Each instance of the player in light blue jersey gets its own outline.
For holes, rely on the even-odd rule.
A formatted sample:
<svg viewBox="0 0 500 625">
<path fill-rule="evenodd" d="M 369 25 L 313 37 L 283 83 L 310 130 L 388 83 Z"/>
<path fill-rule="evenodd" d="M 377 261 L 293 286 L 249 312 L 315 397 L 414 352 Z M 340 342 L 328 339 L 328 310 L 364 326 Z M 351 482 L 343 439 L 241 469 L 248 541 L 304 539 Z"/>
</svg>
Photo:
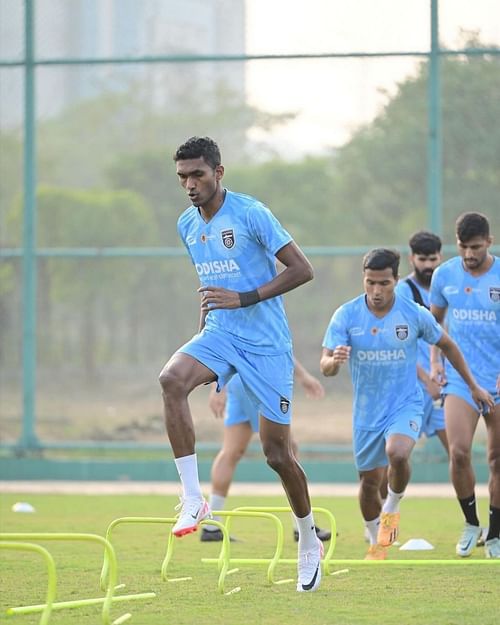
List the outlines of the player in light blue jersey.
<svg viewBox="0 0 500 625">
<path fill-rule="evenodd" d="M 434 273 L 431 286 L 431 311 L 440 323 L 446 323 L 449 333 L 460 347 L 474 376 L 495 398 L 495 407 L 478 406 L 451 363 L 444 368 L 436 350 L 432 350 L 432 375 L 443 387 L 446 427 L 450 450 L 450 474 L 465 520 L 465 527 L 456 546 L 456 553 L 464 558 L 470 555 L 481 532 L 475 497 L 475 477 L 471 461 L 472 443 L 480 415 L 484 417 L 487 433 L 488 461 L 490 470 L 489 489 L 490 498 L 489 527 L 485 542 L 486 557 L 500 558 L 500 259 L 489 252 L 492 241 L 488 219 L 480 213 L 472 212 L 460 216 L 456 223 L 456 233 L 459 255 L 444 263 Z"/>
<path fill-rule="evenodd" d="M 409 261 L 413 271 L 405 278 L 399 281 L 395 292 L 413 300 L 428 309 L 430 308 L 430 289 L 431 279 L 434 271 L 442 261 L 441 251 L 442 243 L 440 237 L 433 233 L 426 231 L 418 231 L 412 235 L 409 241 L 410 250 Z M 430 378 L 430 352 L 428 343 L 422 340 L 419 343 L 417 365 L 417 372 L 424 399 L 424 410 L 421 430 L 421 434 L 429 438 L 434 436 L 438 437 L 447 453 L 448 451 L 443 408 L 441 404 L 441 387 Z"/>
<path fill-rule="evenodd" d="M 290 419 L 292 407 L 293 375 L 292 343 L 281 295 L 312 279 L 314 271 L 306 257 L 267 207 L 254 198 L 227 190 L 222 184 L 224 172 L 218 145 L 210 138 L 193 137 L 177 149 L 174 158 L 178 178 L 193 204 L 178 219 L 178 232 L 190 256 L 200 280 L 201 312 L 199 333 L 173 355 L 160 374 L 166 426 L 183 489 L 180 514 L 171 532 L 178 537 L 196 531 L 199 523 L 210 515 L 210 509 L 201 492 L 195 448 L 195 434 L 187 396 L 199 385 L 215 382 L 221 389 L 236 372 L 260 415 L 260 435 L 267 462 L 279 475 L 299 526 L 297 591 L 314 591 L 320 584 L 322 544 L 316 536 L 306 477 L 290 449 Z M 285 268 L 279 274 L 276 269 L 276 258 Z"/>
<path fill-rule="evenodd" d="M 399 253 L 385 249 L 374 249 L 363 258 L 363 277 L 364 293 L 336 310 L 326 330 L 320 364 L 321 371 L 327 376 L 335 376 L 343 364 L 349 361 L 353 390 L 353 438 L 355 462 L 360 476 L 360 508 L 371 539 L 366 559 L 385 559 L 387 548 L 396 540 L 399 530 L 399 506 L 410 477 L 409 457 L 420 432 L 423 409 L 423 396 L 417 381 L 418 340 L 422 339 L 431 344 L 437 344 L 454 364 L 463 377 L 476 401 L 492 404 L 492 397 L 476 384 L 457 346 L 435 320 L 428 310 L 412 301 L 395 293 L 398 277 Z M 382 508 L 379 489 L 388 464 L 388 496 Z"/>
</svg>

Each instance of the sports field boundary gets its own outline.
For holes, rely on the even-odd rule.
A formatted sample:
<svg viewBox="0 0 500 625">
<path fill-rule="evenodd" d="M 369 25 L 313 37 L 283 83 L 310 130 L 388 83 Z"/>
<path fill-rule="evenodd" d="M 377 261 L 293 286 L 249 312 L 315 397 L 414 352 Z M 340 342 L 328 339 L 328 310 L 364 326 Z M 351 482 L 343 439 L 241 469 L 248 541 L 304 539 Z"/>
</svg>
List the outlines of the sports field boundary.
<svg viewBox="0 0 500 625">
<path fill-rule="evenodd" d="M 66 481 L 62 480 L 48 481 L 40 481 L 0 481 L 0 493 L 5 494 L 13 493 L 26 494 L 69 494 L 92 495 L 104 494 L 111 495 L 175 495 L 181 492 L 179 483 L 175 482 L 99 481 Z M 440 497 L 455 498 L 455 493 L 451 484 L 447 483 L 410 483 L 406 494 L 410 497 Z M 256 495 L 269 496 L 285 494 L 280 483 L 268 483 L 236 482 L 231 485 L 231 495 Z M 311 496 L 358 496 L 358 484 L 350 483 L 337 483 L 333 484 L 317 483 L 309 483 Z M 486 484 L 476 484 L 476 494 L 479 498 L 488 496 L 488 488 Z M 208 494 L 210 490 L 210 483 L 202 483 L 202 491 Z"/>
</svg>

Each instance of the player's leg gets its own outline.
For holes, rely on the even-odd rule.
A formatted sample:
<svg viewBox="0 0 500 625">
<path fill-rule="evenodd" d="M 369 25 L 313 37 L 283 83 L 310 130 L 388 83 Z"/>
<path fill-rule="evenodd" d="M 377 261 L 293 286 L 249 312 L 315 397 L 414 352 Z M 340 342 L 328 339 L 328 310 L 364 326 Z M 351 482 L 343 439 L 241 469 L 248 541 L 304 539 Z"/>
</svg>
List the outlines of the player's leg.
<svg viewBox="0 0 500 625">
<path fill-rule="evenodd" d="M 490 497 L 489 512 L 489 525 L 488 532 L 485 543 L 485 552 L 487 557 L 494 558 L 500 558 L 500 403 L 497 403 L 494 409 L 487 413 L 484 417 L 487 429 L 488 443 L 488 461 L 490 474 L 489 477 L 489 493 Z"/>
<path fill-rule="evenodd" d="M 323 542 L 328 542 L 331 538 L 331 531 L 321 528 L 316 525 L 315 529 L 317 537 Z M 293 454 L 298 461 L 299 458 L 299 450 L 298 445 L 295 439 L 292 434 L 291 441 L 291 445 Z M 292 520 L 294 527 L 293 536 L 296 543 L 299 539 L 299 531 L 297 522 L 296 518 L 294 514 L 292 514 Z"/>
<path fill-rule="evenodd" d="M 213 462 L 211 470 L 211 494 L 209 502 L 211 510 L 224 510 L 225 502 L 237 464 L 244 454 L 253 435 L 251 424 L 247 421 L 224 426 L 223 445 Z M 206 542 L 222 540 L 222 531 L 215 526 L 204 525 L 202 529 L 201 540 Z M 213 515 L 214 520 L 220 520 L 219 516 Z"/>
<path fill-rule="evenodd" d="M 388 492 L 382 510 L 378 535 L 378 543 L 386 547 L 391 545 L 396 540 L 399 533 L 400 512 L 399 511 L 400 503 L 404 496 L 411 474 L 411 470 L 409 461 L 418 433 L 417 428 L 414 439 L 410 434 L 394 433 L 389 434 L 386 440 L 386 453 L 389 465 L 387 474 L 388 482 Z"/>
<path fill-rule="evenodd" d="M 359 494 L 359 503 L 365 526 L 365 532 L 369 543 L 369 547 L 365 559 L 372 560 L 382 560 L 386 558 L 387 552 L 386 548 L 377 544 L 378 531 L 380 523 L 380 514 L 382 506 L 382 499 L 380 493 L 381 486 L 386 476 L 386 467 L 378 467 L 371 470 L 359 472 L 360 481 Z"/>
<path fill-rule="evenodd" d="M 449 446 L 450 466 L 450 476 L 460 505 L 465 518 L 464 528 L 456 546 L 456 553 L 462 557 L 468 557 L 474 548 L 481 533 L 481 529 L 477 511 L 475 492 L 475 476 L 472 464 L 472 442 L 479 418 L 479 414 L 468 401 L 459 395 L 448 394 L 445 399 L 444 407 L 447 437 Z"/>
<path fill-rule="evenodd" d="M 235 371 L 213 346 L 211 337 L 201 332 L 174 354 L 161 371 L 160 376 L 167 433 L 170 441 L 183 490 L 181 509 L 177 522 L 171 530 L 174 535 L 179 536 L 196 531 L 199 522 L 210 514 L 208 503 L 203 498 L 199 482 L 197 458 L 195 452 L 195 435 L 193 422 L 188 402 L 188 397 L 192 390 L 201 385 L 216 381 L 223 386 Z"/>
<path fill-rule="evenodd" d="M 299 533 L 298 548 L 298 577 L 297 590 L 301 592 L 314 591 L 319 585 L 321 578 L 321 566 L 320 561 L 323 551 L 322 544 L 316 536 L 315 525 L 311 508 L 307 481 L 304 471 L 296 459 L 292 449 L 290 433 L 290 425 L 284 425 L 261 416 L 260 425 L 260 435 L 263 449 L 268 465 L 279 475 L 289 502 L 295 516 Z"/>
</svg>

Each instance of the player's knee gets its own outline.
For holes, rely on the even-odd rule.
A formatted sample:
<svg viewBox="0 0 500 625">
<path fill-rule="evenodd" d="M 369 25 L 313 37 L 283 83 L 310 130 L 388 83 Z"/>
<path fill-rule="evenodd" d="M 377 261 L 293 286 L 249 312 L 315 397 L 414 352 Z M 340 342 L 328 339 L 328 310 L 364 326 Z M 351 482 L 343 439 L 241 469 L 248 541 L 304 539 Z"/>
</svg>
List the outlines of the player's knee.
<svg viewBox="0 0 500 625">
<path fill-rule="evenodd" d="M 279 474 L 290 464 L 291 458 L 288 447 L 271 443 L 263 445 L 263 450 L 266 457 L 267 464 L 275 471 Z"/>
<path fill-rule="evenodd" d="M 407 465 L 409 456 L 408 451 L 404 448 L 397 447 L 387 451 L 387 455 L 391 466 L 396 467 Z"/>
<path fill-rule="evenodd" d="M 159 382 L 164 396 L 172 396 L 185 394 L 185 386 L 182 377 L 177 374 L 174 369 L 170 368 L 167 364 L 161 372 L 159 376 Z"/>
<path fill-rule="evenodd" d="M 467 467 L 471 462 L 471 450 L 466 448 L 462 446 L 452 446 L 450 449 L 450 460 L 452 465 L 459 468 L 463 467 Z"/>
<path fill-rule="evenodd" d="M 493 450 L 488 456 L 488 463 L 490 474 L 493 475 L 500 476 L 500 450 Z"/>
</svg>

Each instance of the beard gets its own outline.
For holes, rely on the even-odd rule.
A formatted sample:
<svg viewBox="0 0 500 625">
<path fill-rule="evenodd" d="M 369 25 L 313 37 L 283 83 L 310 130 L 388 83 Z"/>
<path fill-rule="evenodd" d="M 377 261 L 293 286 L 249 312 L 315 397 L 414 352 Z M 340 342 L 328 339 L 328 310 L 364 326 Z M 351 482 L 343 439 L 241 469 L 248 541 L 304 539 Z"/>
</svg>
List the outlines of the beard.
<svg viewBox="0 0 500 625">
<path fill-rule="evenodd" d="M 433 273 L 433 269 L 428 269 L 423 271 L 419 271 L 415 266 L 414 269 L 415 276 L 420 283 L 425 286 L 428 287 L 430 286 Z"/>
</svg>

